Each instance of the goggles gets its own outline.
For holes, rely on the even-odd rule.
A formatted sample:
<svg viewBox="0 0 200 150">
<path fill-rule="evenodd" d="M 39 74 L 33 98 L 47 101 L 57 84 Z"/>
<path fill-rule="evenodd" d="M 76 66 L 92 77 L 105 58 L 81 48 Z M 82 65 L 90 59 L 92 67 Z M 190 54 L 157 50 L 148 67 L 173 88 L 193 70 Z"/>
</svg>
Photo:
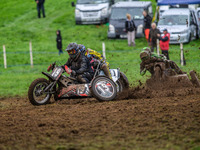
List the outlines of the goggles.
<svg viewBox="0 0 200 150">
<path fill-rule="evenodd" d="M 70 50 L 67 51 L 69 55 L 77 53 L 76 52 L 76 50 L 74 49 Z"/>
</svg>

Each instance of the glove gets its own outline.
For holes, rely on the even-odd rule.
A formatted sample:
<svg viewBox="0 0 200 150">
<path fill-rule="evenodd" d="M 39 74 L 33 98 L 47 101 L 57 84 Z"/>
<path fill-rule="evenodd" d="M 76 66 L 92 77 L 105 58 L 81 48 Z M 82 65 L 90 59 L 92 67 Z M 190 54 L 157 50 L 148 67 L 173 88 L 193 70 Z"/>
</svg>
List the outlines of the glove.
<svg viewBox="0 0 200 150">
<path fill-rule="evenodd" d="M 76 75 L 76 72 L 73 70 L 72 69 L 71 75 L 74 76 Z"/>
</svg>

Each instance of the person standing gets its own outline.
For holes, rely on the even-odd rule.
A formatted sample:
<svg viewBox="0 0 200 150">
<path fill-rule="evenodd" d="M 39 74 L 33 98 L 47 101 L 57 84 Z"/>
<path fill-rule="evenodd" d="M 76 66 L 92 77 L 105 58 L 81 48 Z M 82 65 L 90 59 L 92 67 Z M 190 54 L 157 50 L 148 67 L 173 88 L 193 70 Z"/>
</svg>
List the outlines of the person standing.
<svg viewBox="0 0 200 150">
<path fill-rule="evenodd" d="M 135 24 L 133 20 L 131 20 L 131 15 L 130 14 L 126 14 L 127 18 L 126 22 L 125 23 L 125 28 L 127 33 L 128 45 L 130 46 L 132 46 L 130 45 L 135 46 L 135 32 L 136 28 Z"/>
<path fill-rule="evenodd" d="M 56 40 L 57 44 L 57 48 L 59 51 L 59 55 L 63 53 L 62 48 L 62 42 L 61 31 L 59 30 L 57 30 L 57 36 Z"/>
<path fill-rule="evenodd" d="M 161 37 L 158 33 L 157 37 L 158 35 L 160 42 L 160 47 L 162 51 L 162 55 L 163 53 L 167 58 L 169 61 L 169 56 L 168 52 L 169 48 L 170 34 L 171 33 L 168 33 L 167 29 L 164 29 L 163 32 L 164 36 Z"/>
<path fill-rule="evenodd" d="M 150 16 L 149 15 L 146 10 L 143 11 L 144 21 L 144 32 L 146 40 L 148 41 L 149 37 L 150 28 L 151 28 L 152 17 Z"/>
<path fill-rule="evenodd" d="M 43 18 L 47 17 L 45 15 L 44 4 L 45 0 L 35 0 L 37 4 L 38 18 L 41 18 L 40 11 L 42 8 Z"/>
<path fill-rule="evenodd" d="M 149 34 L 148 43 L 149 41 L 149 46 L 151 46 L 151 52 L 154 52 L 154 48 L 158 49 L 157 48 L 157 43 L 158 35 L 157 37 L 158 33 L 160 35 L 161 34 L 159 29 L 157 28 L 155 23 L 153 23 L 152 22 L 151 27 Z"/>
</svg>

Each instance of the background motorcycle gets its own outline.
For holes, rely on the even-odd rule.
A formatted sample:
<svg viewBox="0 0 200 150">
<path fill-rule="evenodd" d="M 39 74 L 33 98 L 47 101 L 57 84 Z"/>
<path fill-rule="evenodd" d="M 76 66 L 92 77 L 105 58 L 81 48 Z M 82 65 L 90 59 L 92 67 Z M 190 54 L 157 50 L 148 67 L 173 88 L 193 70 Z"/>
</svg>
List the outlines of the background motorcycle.
<svg viewBox="0 0 200 150">
<path fill-rule="evenodd" d="M 104 72 L 100 68 L 100 62 L 95 70 L 95 72 L 94 77 L 90 83 L 82 84 L 79 83 L 76 78 L 72 77 L 68 77 L 62 73 L 66 73 L 71 74 L 71 69 L 66 66 L 64 68 L 61 66 L 57 66 L 55 62 L 48 67 L 47 71 L 53 70 L 50 74 L 45 72 L 41 72 L 48 78 L 48 80 L 44 78 L 39 78 L 33 81 L 30 86 L 28 92 L 28 97 L 30 102 L 34 105 L 41 105 L 49 103 L 51 96 L 54 95 L 54 99 L 57 100 L 61 98 L 85 97 L 95 97 L 97 100 L 102 101 L 110 101 L 115 99 L 117 95 L 117 93 L 121 92 L 129 87 L 129 83 L 127 78 L 124 73 L 120 72 L 119 69 L 110 69 L 112 79 L 109 78 L 105 76 Z"/>
<path fill-rule="evenodd" d="M 191 72 L 190 70 L 191 81 L 189 78 L 187 74 L 178 74 L 172 69 L 163 62 L 157 62 L 152 65 L 148 65 L 150 66 L 149 69 L 152 75 L 151 79 L 153 79 L 155 83 L 157 80 L 158 82 L 167 81 L 176 84 L 179 82 L 183 82 L 188 84 L 189 85 L 193 85 L 197 87 L 200 87 L 200 83 L 198 77 L 196 76 L 196 72 L 192 70 Z M 147 83 L 148 85 L 148 81 L 147 79 Z"/>
</svg>

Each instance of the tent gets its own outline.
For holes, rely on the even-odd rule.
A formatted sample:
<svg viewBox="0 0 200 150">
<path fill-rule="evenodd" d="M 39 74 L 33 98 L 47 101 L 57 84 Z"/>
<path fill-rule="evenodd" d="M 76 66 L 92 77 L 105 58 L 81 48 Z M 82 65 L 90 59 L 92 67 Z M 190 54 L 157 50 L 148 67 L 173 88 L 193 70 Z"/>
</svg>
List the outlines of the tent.
<svg viewBox="0 0 200 150">
<path fill-rule="evenodd" d="M 184 4 L 200 4 L 200 0 L 158 0 L 157 5 L 169 5 Z"/>
</svg>

